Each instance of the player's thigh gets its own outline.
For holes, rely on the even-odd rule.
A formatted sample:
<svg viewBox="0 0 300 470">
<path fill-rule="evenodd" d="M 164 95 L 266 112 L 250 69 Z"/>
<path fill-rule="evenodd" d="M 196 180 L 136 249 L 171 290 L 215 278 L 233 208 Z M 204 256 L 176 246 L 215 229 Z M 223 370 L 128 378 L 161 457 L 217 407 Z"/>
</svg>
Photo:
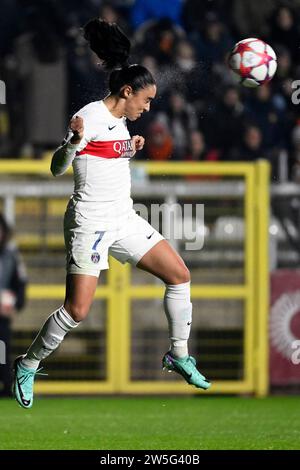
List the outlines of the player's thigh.
<svg viewBox="0 0 300 470">
<path fill-rule="evenodd" d="M 65 236 L 66 252 L 66 268 L 68 274 L 84 274 L 94 276 L 99 276 L 101 270 L 108 269 L 108 248 L 113 239 L 113 234 L 107 230 L 107 232 L 99 230 L 98 231 L 96 226 L 94 229 L 79 229 L 72 231 L 70 237 L 69 233 Z"/>
<path fill-rule="evenodd" d="M 113 244 L 110 248 L 110 254 L 123 263 L 127 262 L 158 277 L 168 284 L 176 284 L 189 281 L 189 272 L 182 259 L 179 255 L 156 229 L 145 220 L 136 214 L 131 219 L 130 223 L 124 232 L 122 237 Z"/>
<path fill-rule="evenodd" d="M 190 281 L 190 275 L 189 271 L 180 255 L 174 249 L 166 240 L 161 240 L 148 251 L 140 260 L 137 264 L 137 267 L 154 275 L 162 280 L 167 284 L 178 284 L 188 282 Z"/>
<path fill-rule="evenodd" d="M 109 254 L 115 258 L 123 264 L 127 262 L 135 266 L 146 253 L 155 245 L 160 241 L 164 239 L 162 235 L 145 220 L 136 214 L 133 214 L 130 218 L 125 226 L 118 231 L 116 239 L 109 249 Z"/>
<path fill-rule="evenodd" d="M 84 230 L 80 229 L 72 232 L 72 236 L 67 240 L 66 247 L 67 254 L 66 259 L 67 263 L 66 296 L 64 305 L 68 313 L 73 317 L 75 321 L 81 321 L 86 317 L 90 309 L 94 296 L 101 270 L 108 268 L 108 242 L 107 240 L 102 243 L 105 232 L 97 230 Z"/>
</svg>

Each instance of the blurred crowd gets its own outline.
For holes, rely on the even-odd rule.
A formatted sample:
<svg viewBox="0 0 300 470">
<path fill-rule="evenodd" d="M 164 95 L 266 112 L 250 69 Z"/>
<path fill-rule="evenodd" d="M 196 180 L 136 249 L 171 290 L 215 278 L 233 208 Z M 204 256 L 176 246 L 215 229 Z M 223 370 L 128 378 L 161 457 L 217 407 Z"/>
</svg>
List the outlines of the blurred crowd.
<svg viewBox="0 0 300 470">
<path fill-rule="evenodd" d="M 131 39 L 133 46 L 132 62 L 144 64 L 155 75 L 158 85 L 158 97 L 152 104 L 152 111 L 130 126 L 131 131 L 146 136 L 146 145 L 140 158 L 153 160 L 218 161 L 253 161 L 262 157 L 271 161 L 273 180 L 285 180 L 300 181 L 300 106 L 292 95 L 300 100 L 300 82 L 297 96 L 297 82 L 300 78 L 300 0 L 201 0 L 84 0 L 2 0 L 2 14 L 0 18 L 0 78 L 6 83 L 6 105 L 0 104 L 0 158 L 34 157 L 40 159 L 45 150 L 53 149 L 61 142 L 70 116 L 88 102 L 102 98 L 107 91 L 107 74 L 103 72 L 97 58 L 87 47 L 80 28 L 90 17 L 99 16 L 109 21 L 116 21 Z M 276 75 L 269 84 L 253 89 L 248 89 L 238 84 L 227 64 L 228 55 L 235 42 L 248 37 L 258 37 L 269 43 L 277 53 L 278 67 Z"/>
</svg>

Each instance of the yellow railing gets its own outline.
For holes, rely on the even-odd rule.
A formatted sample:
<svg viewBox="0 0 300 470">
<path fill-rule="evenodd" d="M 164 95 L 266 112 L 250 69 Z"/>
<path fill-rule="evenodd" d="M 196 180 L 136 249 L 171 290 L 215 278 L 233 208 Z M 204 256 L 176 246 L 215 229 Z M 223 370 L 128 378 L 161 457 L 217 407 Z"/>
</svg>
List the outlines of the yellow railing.
<svg viewBox="0 0 300 470">
<path fill-rule="evenodd" d="M 192 299 L 242 299 L 245 305 L 244 338 L 244 374 L 242 380 L 216 380 L 208 393 L 253 393 L 259 396 L 265 396 L 268 391 L 268 337 L 267 332 L 269 287 L 268 282 L 268 222 L 269 200 L 269 164 L 263 160 L 256 163 L 139 163 L 149 175 L 189 175 L 193 174 L 231 176 L 240 176 L 245 181 L 244 212 L 245 216 L 244 269 L 244 283 L 236 285 L 192 285 Z M 107 300 L 107 381 L 45 381 L 37 383 L 36 388 L 37 393 L 143 393 L 191 393 L 191 388 L 182 381 L 174 383 L 167 381 L 133 381 L 130 377 L 130 356 L 131 302 L 136 299 L 154 299 L 163 297 L 163 287 L 154 285 L 131 285 L 131 270 L 129 265 L 124 266 L 111 259 L 107 285 L 97 289 L 96 297 Z M 0 161 L 0 173 L 13 174 L 49 174 L 49 164 L 45 162 L 26 162 Z M 47 286 L 31 285 L 29 289 L 29 299 L 44 299 L 63 298 L 65 287 L 58 285 Z M 198 393 L 195 388 L 192 393 Z"/>
</svg>

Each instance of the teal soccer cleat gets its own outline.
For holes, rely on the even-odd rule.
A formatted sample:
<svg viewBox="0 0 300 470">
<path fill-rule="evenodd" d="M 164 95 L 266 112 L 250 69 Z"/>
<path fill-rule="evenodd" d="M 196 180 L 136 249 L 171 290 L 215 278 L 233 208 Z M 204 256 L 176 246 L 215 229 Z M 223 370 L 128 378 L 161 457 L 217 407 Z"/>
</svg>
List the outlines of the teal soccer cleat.
<svg viewBox="0 0 300 470">
<path fill-rule="evenodd" d="M 187 356 L 184 358 L 174 358 L 168 351 L 164 356 L 162 362 L 163 369 L 167 369 L 169 371 L 174 371 L 181 375 L 189 384 L 202 389 L 207 390 L 212 384 L 197 370 L 196 365 L 196 360 L 191 356 Z"/>
<path fill-rule="evenodd" d="M 35 375 L 48 375 L 46 374 L 41 374 L 38 372 L 42 369 L 31 369 L 25 367 L 20 363 L 24 356 L 18 356 L 14 362 L 13 370 L 14 376 L 13 383 L 13 387 L 12 391 L 15 398 L 19 404 L 23 407 L 27 409 L 31 408 L 33 403 L 33 388 Z"/>
</svg>

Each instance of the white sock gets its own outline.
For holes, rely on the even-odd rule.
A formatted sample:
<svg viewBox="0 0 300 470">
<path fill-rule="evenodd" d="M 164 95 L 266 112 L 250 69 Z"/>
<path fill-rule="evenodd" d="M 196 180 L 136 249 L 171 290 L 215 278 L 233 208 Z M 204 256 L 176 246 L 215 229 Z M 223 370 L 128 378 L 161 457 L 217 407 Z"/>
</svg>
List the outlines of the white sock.
<svg viewBox="0 0 300 470">
<path fill-rule="evenodd" d="M 63 306 L 50 315 L 44 324 L 28 350 L 24 358 L 22 359 L 21 364 L 28 368 L 32 368 L 37 369 L 41 360 L 45 359 L 47 357 L 59 346 L 67 332 L 68 332 L 79 325 L 68 313 Z"/>
<path fill-rule="evenodd" d="M 190 301 L 190 282 L 174 285 L 170 285 L 166 284 L 166 289 L 164 299 L 164 306 L 166 315 L 168 320 L 169 330 L 169 336 L 171 344 L 170 349 L 173 356 L 179 358 L 186 357 L 188 354 L 188 346 L 187 344 L 190 333 L 192 318 L 192 304 Z"/>
</svg>

